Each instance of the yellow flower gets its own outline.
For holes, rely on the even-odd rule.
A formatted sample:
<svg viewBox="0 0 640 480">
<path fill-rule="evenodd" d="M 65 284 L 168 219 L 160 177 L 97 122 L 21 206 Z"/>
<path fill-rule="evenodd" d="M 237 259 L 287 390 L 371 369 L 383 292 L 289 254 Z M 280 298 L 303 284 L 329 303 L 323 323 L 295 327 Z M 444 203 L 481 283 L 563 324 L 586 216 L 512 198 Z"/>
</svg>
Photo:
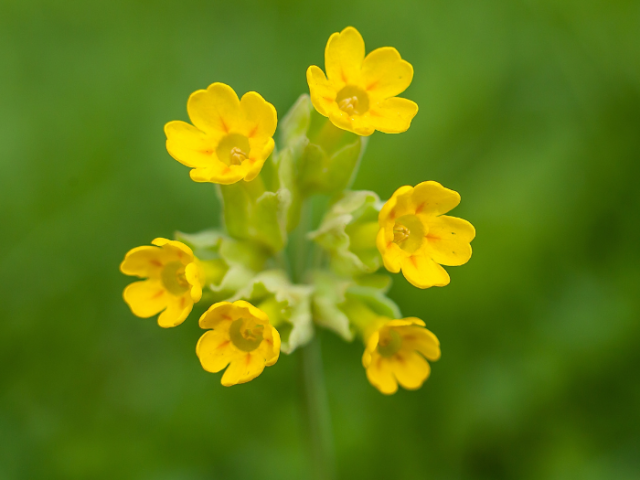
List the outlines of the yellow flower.
<svg viewBox="0 0 640 480">
<path fill-rule="evenodd" d="M 307 78 L 312 102 L 317 111 L 339 128 L 364 136 L 370 135 L 376 130 L 387 133 L 400 133 L 406 131 L 418 110 L 417 104 L 409 100 L 396 97 L 410 85 L 413 75 L 413 67 L 402 58 L 395 48 L 385 47 L 374 50 L 365 57 L 365 48 L 363 38 L 355 28 L 347 27 L 342 32 L 333 34 L 328 41 L 325 51 L 325 65 L 327 77 L 318 66 L 311 66 L 307 71 Z"/>
<path fill-rule="evenodd" d="M 459 204 L 460 200 L 459 194 L 433 181 L 419 183 L 416 187 L 404 186 L 398 189 L 382 208 L 379 215 L 379 230 L 377 238 L 377 246 L 382 256 L 385 267 L 391 272 L 396 273 L 400 271 L 410 283 L 419 288 L 448 285 L 450 279 L 448 273 L 441 265 L 454 266 L 462 265 L 468 261 L 472 252 L 470 243 L 475 236 L 475 229 L 470 223 L 462 219 L 443 215 Z"/>
<path fill-rule="evenodd" d="M 221 380 L 222 385 L 229 386 L 248 382 L 261 374 L 265 367 L 275 364 L 279 357 L 281 340 L 278 331 L 272 326 L 266 313 L 245 301 L 223 302 L 214 304 L 200 317 L 199 324 L 201 328 L 212 329 L 204 334 L 198 341 L 196 352 L 204 369 L 216 373 L 228 366 Z"/>
<path fill-rule="evenodd" d="M 424 322 L 417 318 L 407 318 L 399 320 L 381 319 L 381 324 L 368 338 L 362 361 L 366 371 L 367 377 L 371 384 L 384 394 L 394 394 L 397 390 L 399 384 L 406 389 L 414 390 L 420 388 L 430 373 L 430 367 L 426 359 L 433 361 L 440 359 L 440 351 L 439 342 L 435 335 L 424 327 Z"/>
<path fill-rule="evenodd" d="M 165 328 L 177 326 L 183 322 L 191 311 L 194 303 L 200 300 L 204 283 L 204 274 L 202 266 L 189 247 L 181 242 L 158 238 L 152 241 L 153 246 L 140 246 L 129 251 L 120 266 L 122 273 L 147 279 L 128 285 L 124 291 L 124 299 L 136 316 L 147 318 L 162 312 L 158 318 L 158 324 Z"/>
<path fill-rule="evenodd" d="M 193 125 L 180 121 L 173 121 L 165 124 L 165 133 L 167 137 L 166 147 L 171 156 L 182 164 L 193 168 L 189 174 L 195 182 L 209 182 L 223 184 L 232 184 L 241 180 L 250 181 L 258 175 L 274 147 L 273 135 L 277 124 L 277 114 L 275 108 L 256 92 L 247 92 L 240 101 L 233 88 L 221 83 L 214 83 L 205 90 L 198 90 L 190 96 L 187 106 L 188 113 Z"/>
</svg>

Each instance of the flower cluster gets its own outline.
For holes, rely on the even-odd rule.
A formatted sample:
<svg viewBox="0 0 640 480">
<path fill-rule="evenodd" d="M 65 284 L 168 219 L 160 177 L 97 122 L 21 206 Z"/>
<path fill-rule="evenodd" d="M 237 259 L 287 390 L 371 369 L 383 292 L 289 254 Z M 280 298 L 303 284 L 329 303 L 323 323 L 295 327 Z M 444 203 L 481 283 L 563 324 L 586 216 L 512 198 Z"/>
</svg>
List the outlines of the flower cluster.
<svg viewBox="0 0 640 480">
<path fill-rule="evenodd" d="M 377 272 L 383 267 L 393 274 L 401 271 L 408 282 L 421 289 L 449 284 L 450 278 L 443 266 L 459 266 L 469 261 L 475 230 L 469 222 L 446 214 L 460 203 L 460 195 L 432 180 L 400 188 L 384 203 L 374 192 L 349 190 L 369 137 L 375 132 L 396 133 L 406 132 L 418 110 L 416 103 L 398 96 L 411 84 L 414 68 L 392 47 L 382 47 L 365 55 L 364 40 L 356 29 L 351 26 L 330 37 L 325 50 L 325 71 L 315 65 L 306 70 L 310 95 L 303 94 L 278 125 L 276 108 L 255 91 L 239 97 L 231 87 L 217 82 L 190 95 L 187 107 L 190 123 L 175 120 L 165 125 L 167 151 L 175 160 L 189 167 L 192 180 L 217 184 L 223 210 L 224 227 L 194 234 L 176 233 L 175 241 L 160 238 L 128 252 L 120 268 L 123 273 L 144 279 L 126 286 L 123 297 L 135 315 L 145 318 L 157 315 L 160 327 L 175 327 L 185 321 L 197 301 L 210 304 L 198 323 L 206 331 L 197 343 L 196 353 L 206 372 L 225 371 L 220 380 L 225 387 L 250 381 L 277 362 L 281 350 L 287 354 L 311 341 L 317 327 L 328 328 L 349 342 L 358 336 L 365 346 L 362 361 L 369 382 L 385 395 L 397 392 L 398 384 L 407 389 L 418 389 L 430 374 L 429 362 L 440 358 L 439 341 L 418 317 L 403 318 L 397 305 L 386 296 L 391 277 Z M 325 209 L 320 224 L 312 225 L 311 207 Z"/>
</svg>

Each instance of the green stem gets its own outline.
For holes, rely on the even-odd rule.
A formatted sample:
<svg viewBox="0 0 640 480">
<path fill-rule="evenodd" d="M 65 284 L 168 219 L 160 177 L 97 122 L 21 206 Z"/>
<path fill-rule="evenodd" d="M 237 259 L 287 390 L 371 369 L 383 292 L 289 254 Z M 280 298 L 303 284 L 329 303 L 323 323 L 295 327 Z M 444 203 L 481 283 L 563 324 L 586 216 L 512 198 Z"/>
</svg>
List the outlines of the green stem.
<svg viewBox="0 0 640 480">
<path fill-rule="evenodd" d="M 320 342 L 317 333 L 310 343 L 302 349 L 299 355 L 300 359 L 300 371 L 303 401 L 303 407 L 305 411 L 307 435 L 312 466 L 313 478 L 317 480 L 330 480 L 335 479 L 335 463 L 331 427 L 330 413 L 324 380 Z"/>
</svg>

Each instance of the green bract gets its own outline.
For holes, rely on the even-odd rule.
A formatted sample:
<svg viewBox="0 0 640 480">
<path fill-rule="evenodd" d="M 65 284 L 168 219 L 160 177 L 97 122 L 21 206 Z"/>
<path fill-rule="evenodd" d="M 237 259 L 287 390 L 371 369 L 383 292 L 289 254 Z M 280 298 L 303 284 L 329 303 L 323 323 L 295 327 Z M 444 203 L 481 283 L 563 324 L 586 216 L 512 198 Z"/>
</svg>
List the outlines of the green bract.
<svg viewBox="0 0 640 480">
<path fill-rule="evenodd" d="M 333 268 L 341 274 L 352 275 L 375 272 L 383 263 L 375 242 L 379 228 L 378 223 L 378 214 L 381 207 L 378 196 L 374 192 L 362 191 L 347 191 L 337 200 L 325 215 L 318 230 L 308 236 L 330 253 Z"/>
</svg>

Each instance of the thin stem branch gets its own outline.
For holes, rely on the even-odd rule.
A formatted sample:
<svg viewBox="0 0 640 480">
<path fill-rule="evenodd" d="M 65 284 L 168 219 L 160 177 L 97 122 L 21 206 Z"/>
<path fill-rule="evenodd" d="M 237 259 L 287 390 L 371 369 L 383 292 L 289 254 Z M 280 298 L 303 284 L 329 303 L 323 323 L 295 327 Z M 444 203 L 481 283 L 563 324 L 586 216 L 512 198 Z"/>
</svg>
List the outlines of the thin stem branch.
<svg viewBox="0 0 640 480">
<path fill-rule="evenodd" d="M 300 361 L 300 373 L 304 408 L 306 416 L 306 427 L 313 470 L 311 479 L 319 480 L 332 480 L 336 478 L 335 469 L 334 447 L 332 437 L 330 413 L 324 379 L 320 341 L 317 333 L 310 343 L 302 349 L 299 355 Z"/>
</svg>

